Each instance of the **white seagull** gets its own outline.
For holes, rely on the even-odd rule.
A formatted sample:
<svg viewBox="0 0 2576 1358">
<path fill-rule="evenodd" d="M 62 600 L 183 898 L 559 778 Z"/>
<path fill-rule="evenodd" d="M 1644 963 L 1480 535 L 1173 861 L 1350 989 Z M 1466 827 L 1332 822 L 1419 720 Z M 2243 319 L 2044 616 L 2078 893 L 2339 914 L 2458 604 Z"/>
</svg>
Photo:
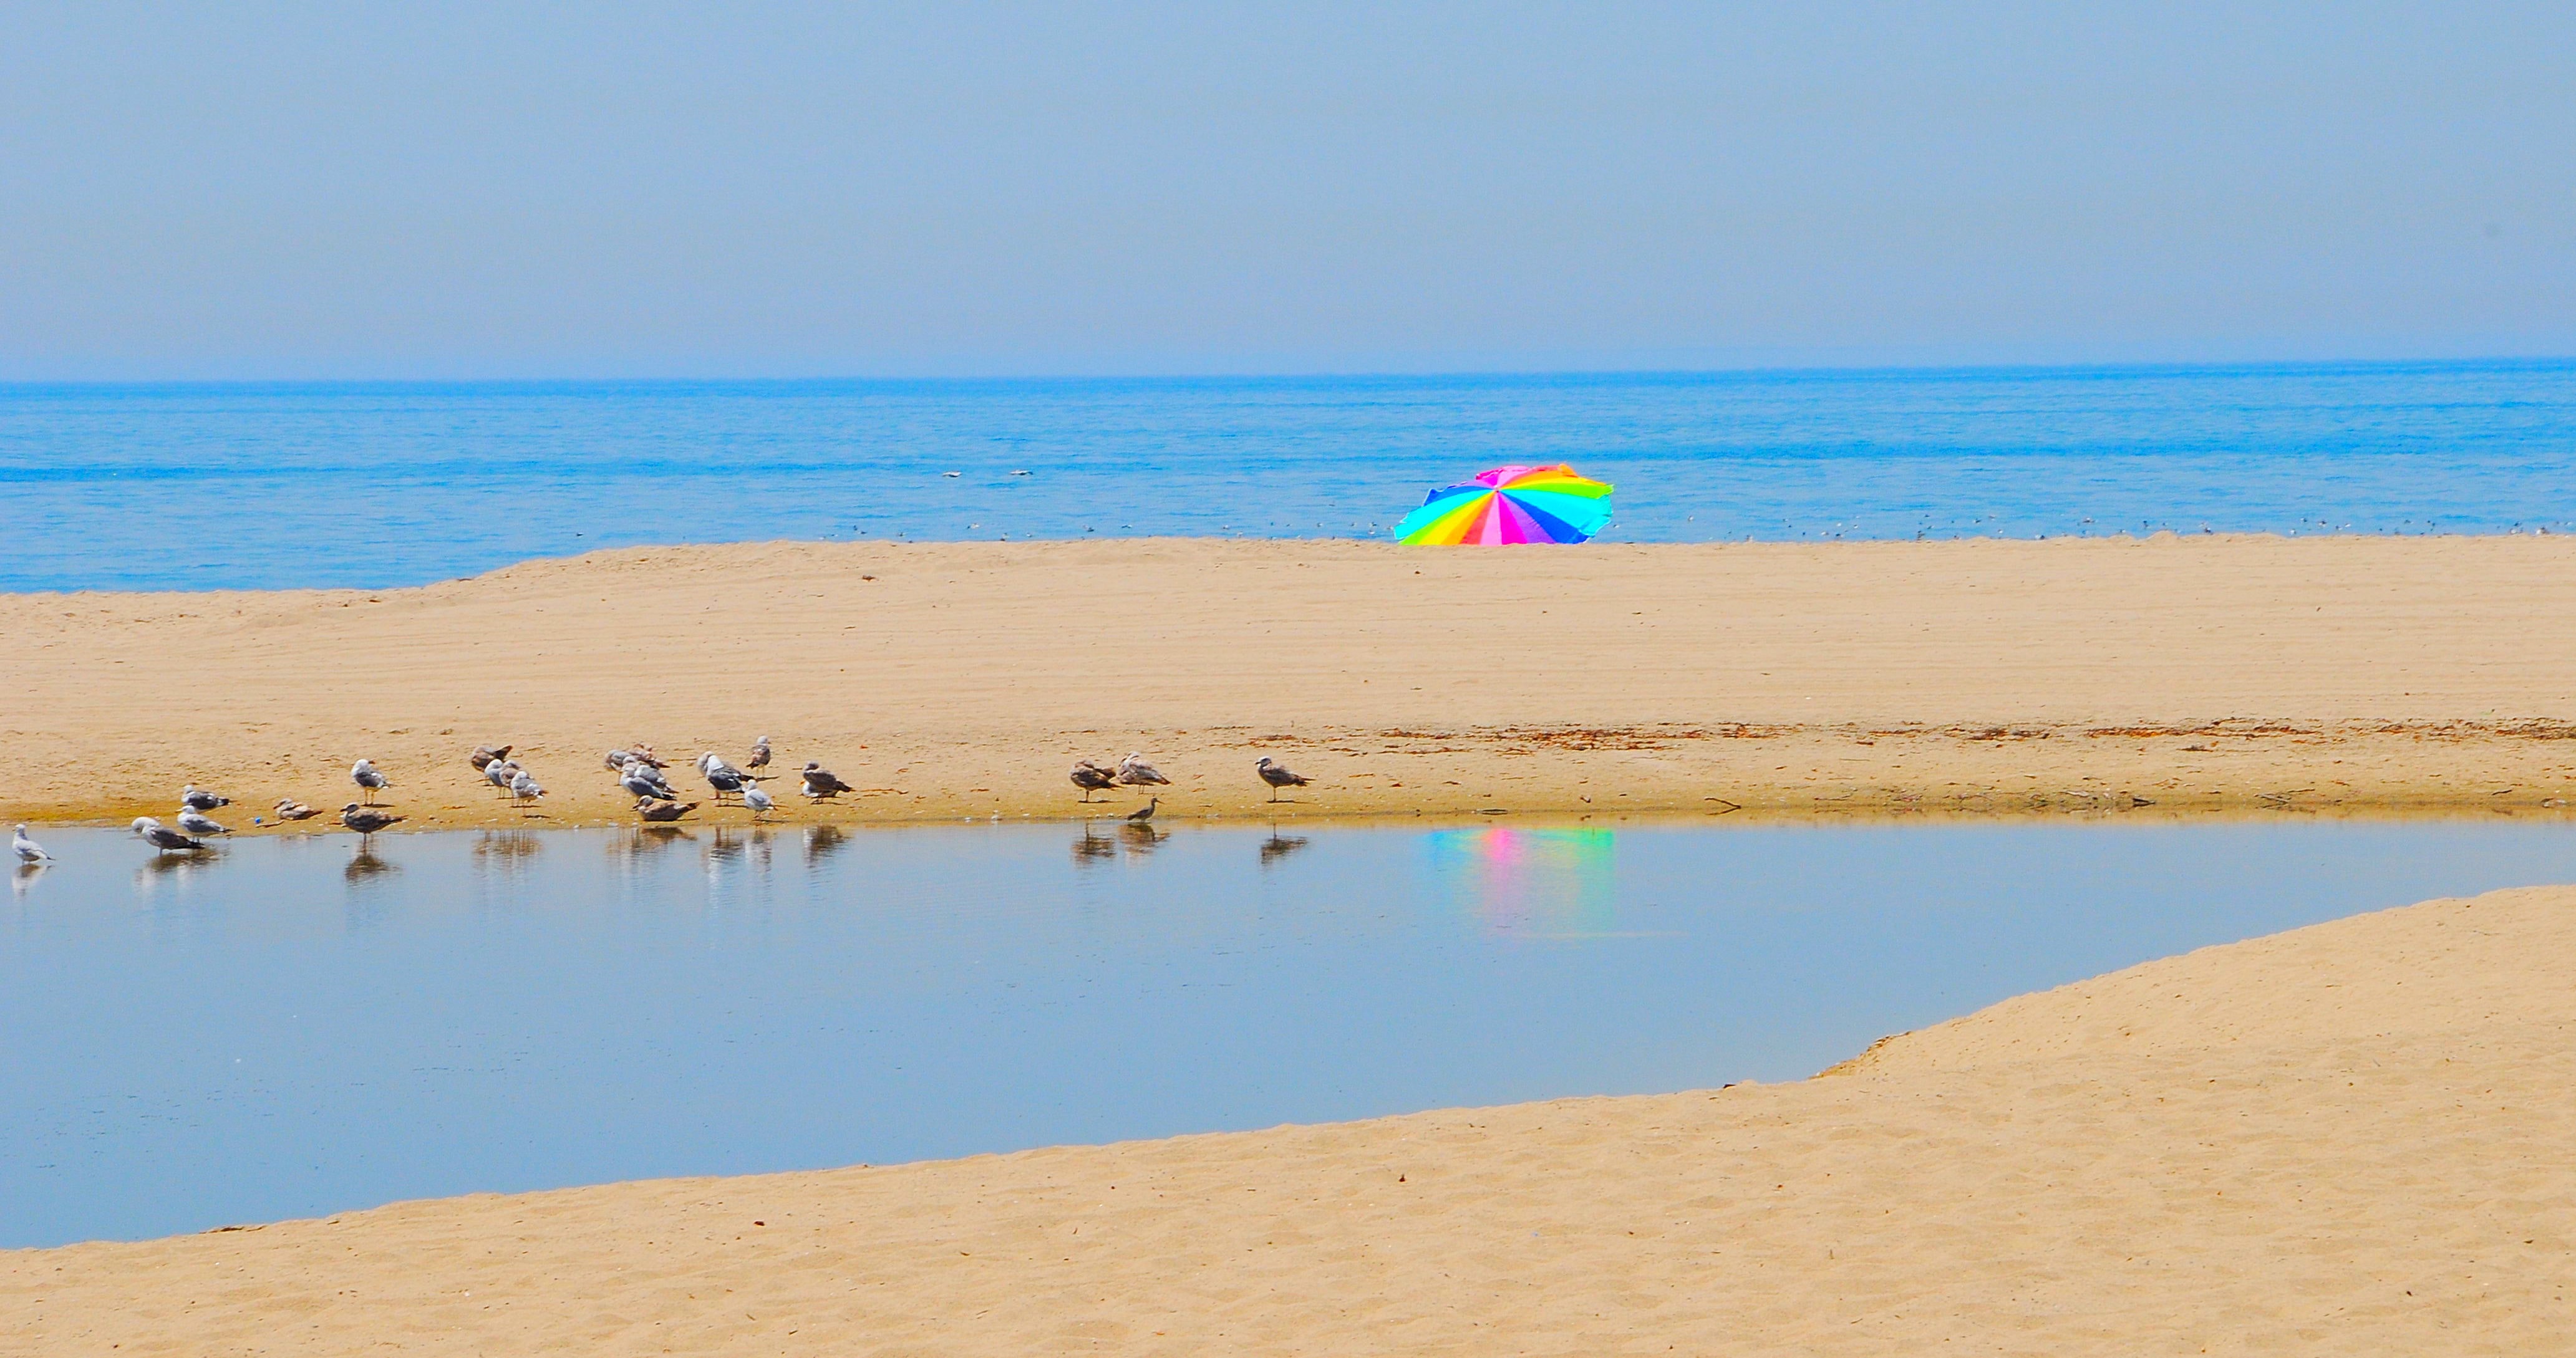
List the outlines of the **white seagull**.
<svg viewBox="0 0 2576 1358">
<path fill-rule="evenodd" d="M 743 790 L 744 805 L 750 810 L 755 820 L 774 809 L 775 803 L 772 796 L 756 785 L 747 785 Z"/>
<path fill-rule="evenodd" d="M 229 830 L 203 813 L 193 808 L 182 807 L 176 818 L 176 822 L 180 830 L 188 834 L 199 836 L 229 834 Z"/>
<path fill-rule="evenodd" d="M 545 790 L 539 786 L 525 769 L 519 769 L 513 774 L 509 789 L 514 802 L 525 807 L 531 807 L 545 795 Z"/>
<path fill-rule="evenodd" d="M 390 786 L 389 780 L 375 767 L 369 759 L 361 758 L 353 766 L 349 775 L 352 781 L 362 789 L 363 800 L 371 805 L 375 793 Z"/>
<path fill-rule="evenodd" d="M 12 845 L 13 855 L 18 863 L 28 865 L 48 863 L 54 861 L 49 853 L 28 836 L 26 825 L 19 824 L 15 826 Z"/>
<path fill-rule="evenodd" d="M 201 850 L 206 847 L 202 842 L 167 828 L 154 818 L 146 816 L 137 818 L 130 827 L 132 833 L 162 852 Z"/>
<path fill-rule="evenodd" d="M 1116 768 L 1116 779 L 1120 784 L 1131 785 L 1149 784 L 1168 785 L 1171 781 L 1149 763 L 1140 752 L 1133 752 L 1120 760 Z"/>
</svg>

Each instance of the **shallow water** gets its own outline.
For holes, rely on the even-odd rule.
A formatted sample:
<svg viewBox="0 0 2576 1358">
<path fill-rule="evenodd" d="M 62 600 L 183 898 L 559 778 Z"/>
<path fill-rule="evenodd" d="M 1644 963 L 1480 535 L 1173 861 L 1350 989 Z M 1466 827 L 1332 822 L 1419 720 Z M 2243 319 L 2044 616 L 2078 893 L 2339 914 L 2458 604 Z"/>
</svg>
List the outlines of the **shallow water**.
<svg viewBox="0 0 2576 1358">
<path fill-rule="evenodd" d="M 0 931 L 0 1247 L 161 1234 L 454 1193 L 909 1159 L 1583 1094 L 1659 1091 L 1805 1076 L 1884 1035 L 2157 956 L 2420 898 L 2576 878 L 2576 825 L 2531 823 L 1517 828 L 1171 828 L 1151 837 L 1057 826 L 645 835 L 619 830 L 245 840 L 202 862 L 160 859 L 113 831 L 43 833 L 62 864 L 12 879 Z"/>
<path fill-rule="evenodd" d="M 0 589 L 388 587 L 471 574 L 523 559 L 640 543 L 907 537 L 914 540 L 1157 535 L 1380 536 L 1431 489 L 1501 463 L 1567 460 L 1620 489 L 1607 539 L 1637 541 L 2059 535 L 2146 531 L 2483 532 L 2576 527 L 2576 363 L 2530 362 L 2336 366 L 1123 381 L 109 386 L 0 386 Z"/>
</svg>

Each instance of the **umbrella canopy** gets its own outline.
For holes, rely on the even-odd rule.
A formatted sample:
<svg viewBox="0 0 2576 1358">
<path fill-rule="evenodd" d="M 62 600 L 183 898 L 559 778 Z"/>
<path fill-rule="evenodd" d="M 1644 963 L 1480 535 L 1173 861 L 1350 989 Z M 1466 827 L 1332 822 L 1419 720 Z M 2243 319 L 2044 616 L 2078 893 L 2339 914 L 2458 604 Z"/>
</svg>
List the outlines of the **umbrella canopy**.
<svg viewBox="0 0 2576 1358">
<path fill-rule="evenodd" d="M 1411 545 L 1580 543 L 1595 535 L 1610 519 L 1612 486 L 1579 476 L 1568 465 L 1508 466 L 1484 472 L 1473 480 L 1431 492 L 1424 503 L 1398 524 L 1394 532 L 1400 542 Z"/>
</svg>

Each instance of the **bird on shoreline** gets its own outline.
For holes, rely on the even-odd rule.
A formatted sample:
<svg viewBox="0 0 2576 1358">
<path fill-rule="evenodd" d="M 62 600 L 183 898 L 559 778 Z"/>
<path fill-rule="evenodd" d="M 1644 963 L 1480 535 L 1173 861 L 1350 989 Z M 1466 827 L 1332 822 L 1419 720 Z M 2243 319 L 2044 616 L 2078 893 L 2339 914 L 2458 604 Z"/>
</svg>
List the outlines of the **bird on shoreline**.
<svg viewBox="0 0 2576 1358">
<path fill-rule="evenodd" d="M 45 864 L 54 861 L 51 855 L 36 842 L 28 836 L 26 824 L 17 824 L 14 830 L 12 845 L 13 856 L 18 863 L 25 865 Z"/>
<path fill-rule="evenodd" d="M 772 750 L 769 735 L 760 735 L 756 740 L 745 766 L 746 770 L 756 776 L 772 762 Z"/>
<path fill-rule="evenodd" d="M 469 756 L 469 760 L 478 773 L 486 770 L 491 763 L 508 758 L 513 746 L 505 744 L 497 747 L 489 746 L 477 746 Z"/>
<path fill-rule="evenodd" d="M 184 807 L 199 811 L 210 811 L 230 804 L 230 799 L 190 784 L 183 788 L 181 802 Z"/>
<path fill-rule="evenodd" d="M 697 762 L 699 770 L 714 792 L 719 805 L 727 795 L 736 794 L 752 781 L 749 775 L 731 765 L 713 751 L 703 753 Z"/>
<path fill-rule="evenodd" d="M 1149 800 L 1149 805 L 1128 814 L 1122 819 L 1131 824 L 1142 824 L 1151 820 L 1158 808 L 1159 800 L 1158 796 Z"/>
<path fill-rule="evenodd" d="M 514 805 L 525 811 L 535 810 L 535 804 L 546 795 L 544 790 L 525 769 L 517 769 L 513 775 L 509 789 Z"/>
<path fill-rule="evenodd" d="M 364 836 L 369 835 L 406 820 L 406 816 L 385 813 L 354 802 L 343 805 L 339 818 L 344 826 Z"/>
<path fill-rule="evenodd" d="M 319 813 L 316 810 L 291 798 L 285 798 L 278 801 L 273 809 L 275 814 L 280 821 L 299 821 L 311 818 Z"/>
<path fill-rule="evenodd" d="M 1107 790 L 1117 785 L 1117 776 L 1114 770 L 1102 766 L 1093 760 L 1085 758 L 1077 761 L 1069 771 L 1068 778 L 1080 791 L 1080 800 L 1087 803 L 1093 791 Z"/>
<path fill-rule="evenodd" d="M 1298 774 L 1264 755 L 1256 761 L 1256 769 L 1260 777 L 1271 789 L 1270 801 L 1277 802 L 1279 789 L 1294 786 L 1306 786 L 1311 780 L 1306 776 Z"/>
<path fill-rule="evenodd" d="M 515 762 L 504 757 L 492 761 L 483 768 L 484 779 L 495 788 L 496 792 L 502 795 L 508 794 L 513 776 L 520 770 Z"/>
<path fill-rule="evenodd" d="M 391 786 L 389 781 L 367 758 L 360 758 L 352 767 L 349 777 L 362 791 L 362 800 L 367 804 L 372 805 L 376 793 Z"/>
<path fill-rule="evenodd" d="M 743 801 L 756 821 L 774 809 L 775 805 L 774 799 L 764 790 L 755 785 L 746 787 L 743 791 Z"/>
<path fill-rule="evenodd" d="M 207 847 L 203 842 L 166 828 L 155 817 L 138 817 L 130 827 L 132 833 L 153 846 L 161 853 L 202 851 Z"/>
<path fill-rule="evenodd" d="M 677 800 L 675 793 L 657 770 L 639 760 L 631 760 L 621 769 L 620 784 L 633 795 L 663 800 Z"/>
<path fill-rule="evenodd" d="M 857 790 L 817 762 L 808 761 L 801 770 L 802 794 L 814 800 L 830 799 L 843 792 L 853 792 Z"/>
<path fill-rule="evenodd" d="M 1132 752 L 1120 760 L 1116 768 L 1116 779 L 1120 784 L 1131 785 L 1155 784 L 1168 785 L 1171 780 L 1164 776 L 1138 752 Z"/>
<path fill-rule="evenodd" d="M 188 835 L 203 836 L 230 834 L 228 828 L 218 823 L 201 811 L 183 806 L 175 819 L 180 830 Z"/>
<path fill-rule="evenodd" d="M 635 809 L 640 818 L 648 822 L 661 823 L 675 822 L 698 806 L 697 802 L 682 803 L 639 797 Z"/>
</svg>

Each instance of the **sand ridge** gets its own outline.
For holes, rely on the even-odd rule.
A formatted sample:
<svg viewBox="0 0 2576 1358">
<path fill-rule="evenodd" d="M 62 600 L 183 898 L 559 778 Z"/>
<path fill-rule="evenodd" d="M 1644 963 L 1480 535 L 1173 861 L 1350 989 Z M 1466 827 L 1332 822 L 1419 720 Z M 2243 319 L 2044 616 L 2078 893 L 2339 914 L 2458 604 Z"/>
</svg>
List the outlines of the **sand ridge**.
<svg viewBox="0 0 2576 1358">
<path fill-rule="evenodd" d="M 425 1202 L 241 1231 L 0 1255 L 0 1351 L 36 1353 L 1032 1353 L 1927 1353 L 2546 1353 L 2576 1346 L 2576 1041 L 2576 887 L 2426 903 L 2172 958 L 2008 1003 L 1882 1044 L 1835 1074 L 1795 1084 L 1437 1112 L 1366 1122 L 731 1180 L 678 1180 Z"/>
<path fill-rule="evenodd" d="M 680 764 L 708 748 L 740 761 L 755 734 L 773 735 L 783 765 L 818 758 L 861 790 L 823 808 L 786 796 L 788 819 L 870 821 L 1081 815 L 1065 766 L 1141 749 L 1173 777 L 1165 814 L 1276 817 L 1353 814 L 2205 812 L 2408 808 L 2555 811 L 2576 787 L 2576 631 L 2547 622 L 2576 612 L 2576 543 L 2554 536 L 2416 539 L 2227 537 L 1902 543 L 1611 545 L 1572 549 L 1436 550 L 1347 541 L 1134 540 L 1024 543 L 790 543 L 613 550 L 407 590 L 0 595 L 0 688 L 15 698 L 0 723 L 19 771 L 0 792 L 0 817 L 63 820 L 165 814 L 183 781 L 229 791 L 236 823 L 283 795 L 336 808 L 359 755 L 386 768 L 413 827 L 515 823 L 462 758 L 477 742 L 514 741 L 550 792 L 539 824 L 596 823 L 628 814 L 599 752 L 640 738 Z M 1250 766 L 1267 753 L 1318 779 L 1276 808 Z"/>
</svg>

